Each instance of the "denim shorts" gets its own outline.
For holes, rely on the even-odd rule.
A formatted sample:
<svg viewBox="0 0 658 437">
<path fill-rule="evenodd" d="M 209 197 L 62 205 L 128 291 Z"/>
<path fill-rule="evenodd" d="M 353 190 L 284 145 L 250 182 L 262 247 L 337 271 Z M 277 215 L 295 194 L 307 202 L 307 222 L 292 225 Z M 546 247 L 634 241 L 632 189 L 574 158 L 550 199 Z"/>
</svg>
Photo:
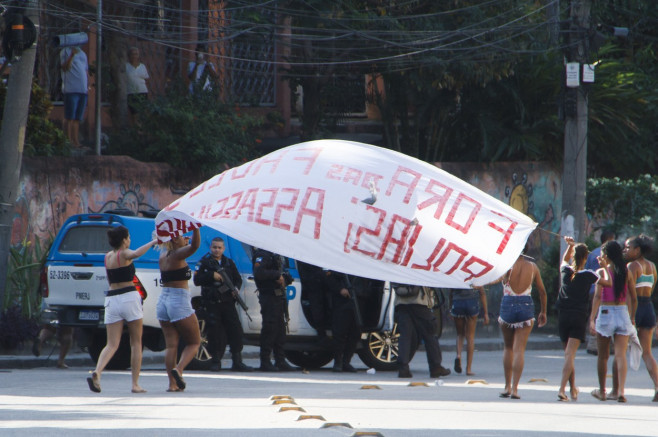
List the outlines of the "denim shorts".
<svg viewBox="0 0 658 437">
<path fill-rule="evenodd" d="M 638 297 L 638 304 L 635 317 L 635 320 L 637 328 L 642 328 L 651 329 L 655 327 L 657 323 L 655 311 L 650 297 Z"/>
<path fill-rule="evenodd" d="M 521 328 L 525 326 L 531 326 L 535 319 L 534 316 L 534 304 L 531 296 L 514 296 L 504 295 L 501 302 L 500 313 L 498 321 L 502 325 L 513 328 Z"/>
<path fill-rule="evenodd" d="M 467 299 L 453 299 L 451 308 L 450 312 L 453 317 L 471 317 L 479 315 L 479 298 L 469 298 Z"/>
<path fill-rule="evenodd" d="M 78 93 L 65 93 L 64 96 L 65 120 L 76 120 L 81 121 L 83 117 L 86 107 L 88 98 L 88 94 Z"/>
<path fill-rule="evenodd" d="M 129 292 L 113 296 L 109 296 L 105 297 L 105 309 L 104 322 L 106 325 L 122 321 L 130 322 L 144 318 L 143 317 L 143 307 L 141 295 L 135 290 Z"/>
<path fill-rule="evenodd" d="M 191 295 L 189 290 L 183 288 L 163 287 L 156 306 L 156 316 L 159 321 L 172 322 L 176 322 L 184 319 L 195 313 L 191 303 Z"/>
<path fill-rule="evenodd" d="M 631 322 L 627 305 L 600 305 L 598 315 L 595 324 L 595 328 L 598 334 L 607 337 L 611 337 L 616 334 L 630 336 L 635 329 Z"/>
</svg>

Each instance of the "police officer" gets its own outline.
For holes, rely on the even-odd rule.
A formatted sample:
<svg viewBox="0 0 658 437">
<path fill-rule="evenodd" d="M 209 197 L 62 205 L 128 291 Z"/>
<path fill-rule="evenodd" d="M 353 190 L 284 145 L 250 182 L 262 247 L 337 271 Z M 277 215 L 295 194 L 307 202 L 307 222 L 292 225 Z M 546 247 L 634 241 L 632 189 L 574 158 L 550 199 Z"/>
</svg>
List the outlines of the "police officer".
<svg viewBox="0 0 658 437">
<path fill-rule="evenodd" d="M 332 329 L 334 344 L 334 359 L 333 372 L 358 372 L 350 363 L 356 349 L 357 344 L 360 337 L 360 328 L 357 322 L 356 313 L 356 307 L 351 294 L 349 281 L 346 275 L 341 273 L 335 272 L 327 269 L 325 272 L 326 277 L 325 281 L 327 290 L 331 297 L 333 312 L 332 325 Z"/>
<path fill-rule="evenodd" d="M 245 365 L 242 360 L 243 338 L 243 330 L 237 313 L 233 291 L 225 282 L 221 274 L 222 269 L 237 291 L 242 286 L 242 279 L 234 262 L 223 254 L 225 249 L 224 240 L 220 237 L 216 237 L 211 241 L 210 252 L 203 256 L 196 266 L 193 280 L 196 286 L 201 286 L 202 299 L 208 318 L 209 347 L 212 354 L 213 365 L 210 370 L 219 370 L 227 339 L 230 346 L 232 358 L 232 371 L 248 372 L 253 371 L 252 367 Z"/>
<path fill-rule="evenodd" d="M 412 340 L 413 336 L 424 341 L 430 372 L 430 377 L 435 378 L 449 375 L 451 371 L 441 365 L 442 357 L 438 340 L 435 334 L 436 318 L 431 310 L 434 306 L 435 294 L 434 290 L 428 287 L 423 287 L 399 284 L 393 287 L 400 287 L 411 292 L 403 293 L 396 289 L 396 299 L 395 316 L 397 321 L 399 334 L 398 355 L 398 378 L 412 378 L 409 366 Z"/>
<path fill-rule="evenodd" d="M 262 325 L 260 337 L 260 358 L 261 364 L 259 370 L 270 372 L 296 370 L 285 359 L 284 345 L 286 334 L 286 325 L 287 305 L 286 286 L 293 281 L 284 279 L 284 275 L 281 257 L 263 249 L 257 249 L 253 256 L 253 270 L 255 282 L 259 292 L 258 296 L 262 318 Z M 274 354 L 275 366 L 271 361 L 272 352 Z"/>
<path fill-rule="evenodd" d="M 325 312 L 326 314 L 326 306 L 327 293 L 325 290 L 327 281 L 326 280 L 327 272 L 321 267 L 299 261 L 297 261 L 297 268 L 300 275 L 300 279 L 305 298 L 307 298 L 309 303 L 311 324 L 317 332 L 319 342 L 324 343 L 328 343 L 326 332 L 327 326 Z"/>
</svg>

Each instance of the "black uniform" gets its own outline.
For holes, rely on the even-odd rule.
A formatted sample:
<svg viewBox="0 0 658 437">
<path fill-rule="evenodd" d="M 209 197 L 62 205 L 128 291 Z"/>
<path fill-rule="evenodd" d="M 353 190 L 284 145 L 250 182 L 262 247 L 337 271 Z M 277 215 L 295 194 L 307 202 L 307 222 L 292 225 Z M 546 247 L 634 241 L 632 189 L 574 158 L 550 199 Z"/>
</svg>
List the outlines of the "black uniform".
<svg viewBox="0 0 658 437">
<path fill-rule="evenodd" d="M 327 272 L 323 268 L 310 264 L 299 261 L 297 261 L 297 268 L 299 272 L 304 297 L 308 299 L 311 316 L 309 322 L 317 330 L 319 339 L 326 339 L 327 322 L 326 321 L 327 297 L 326 287 L 327 283 L 326 278 Z"/>
<path fill-rule="evenodd" d="M 255 282 L 259 292 L 260 311 L 262 316 L 262 324 L 260 338 L 260 355 L 261 365 L 260 370 L 266 371 L 289 370 L 294 370 L 285 360 L 284 346 L 286 334 L 286 322 L 287 306 L 286 285 L 283 279 L 283 269 L 281 256 L 259 248 L 253 255 L 253 270 Z M 276 366 L 272 366 L 271 358 L 273 352 Z"/>
<path fill-rule="evenodd" d="M 355 352 L 358 341 L 360 337 L 360 328 L 358 325 L 356 315 L 356 307 L 353 300 L 356 296 L 346 297 L 340 294 L 342 289 L 348 289 L 352 294 L 355 291 L 349 289 L 350 285 L 348 279 L 345 274 L 332 271 L 326 271 L 325 281 L 327 290 L 331 297 L 333 314 L 332 321 L 332 330 L 334 345 L 334 364 L 333 371 L 338 372 L 346 371 L 349 372 L 357 372 L 350 363 Z"/>
<path fill-rule="evenodd" d="M 208 343 L 209 349 L 213 356 L 214 367 L 218 369 L 225 349 L 227 340 L 231 350 L 233 365 L 231 370 L 240 371 L 249 371 L 253 369 L 242 363 L 243 335 L 242 327 L 238 316 L 232 291 L 223 282 L 215 280 L 214 273 L 223 269 L 237 290 L 242 286 L 242 279 L 234 262 L 223 254 L 220 260 L 216 260 L 209 252 L 197 263 L 194 279 L 195 285 L 201 286 L 202 302 L 207 315 Z"/>
</svg>

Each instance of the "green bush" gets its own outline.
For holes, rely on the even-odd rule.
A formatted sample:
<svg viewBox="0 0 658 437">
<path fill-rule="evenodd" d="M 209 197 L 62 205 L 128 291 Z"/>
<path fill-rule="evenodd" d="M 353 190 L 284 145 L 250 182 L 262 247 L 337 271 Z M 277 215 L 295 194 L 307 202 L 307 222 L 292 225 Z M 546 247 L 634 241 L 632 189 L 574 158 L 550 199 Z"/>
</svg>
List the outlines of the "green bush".
<svg viewBox="0 0 658 437">
<path fill-rule="evenodd" d="M 134 124 L 130 127 L 116 132 L 110 136 L 109 153 L 128 155 L 145 162 L 166 162 L 177 168 L 188 169 L 207 175 L 223 171 L 226 167 L 243 163 L 255 157 L 254 149 L 264 120 L 243 113 L 240 107 L 222 103 L 216 91 L 206 91 L 198 90 L 192 96 L 181 85 L 169 90 L 165 95 L 143 103 L 138 109 Z"/>
<path fill-rule="evenodd" d="M 48 118 L 53 106 L 48 94 L 33 80 L 31 92 L 24 148 L 24 154 L 28 156 L 45 156 L 68 155 L 69 147 L 66 137 L 63 131 L 55 126 Z M 0 82 L 0 113 L 4 113 L 4 105 L 6 100 L 7 88 L 6 84 Z"/>
</svg>

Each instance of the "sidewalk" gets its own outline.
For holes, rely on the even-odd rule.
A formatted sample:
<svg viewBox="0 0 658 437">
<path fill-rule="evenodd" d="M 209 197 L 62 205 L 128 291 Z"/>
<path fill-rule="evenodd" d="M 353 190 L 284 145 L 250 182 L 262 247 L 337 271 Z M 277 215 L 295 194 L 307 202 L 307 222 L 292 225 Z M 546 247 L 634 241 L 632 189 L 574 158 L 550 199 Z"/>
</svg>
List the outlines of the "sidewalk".
<svg viewBox="0 0 658 437">
<path fill-rule="evenodd" d="M 0 355 L 0 369 L 24 369 L 42 367 L 56 367 L 58 352 L 58 347 L 44 345 L 41 357 L 35 357 L 31 351 L 31 343 L 26 343 L 25 348 L 12 354 Z M 535 331 L 529 336 L 527 350 L 562 350 L 562 345 L 557 335 Z M 503 349 L 503 340 L 499 333 L 493 331 L 488 333 L 478 332 L 475 339 L 475 347 L 477 351 L 495 351 Z M 67 357 L 65 362 L 72 367 L 85 367 L 93 368 L 94 364 L 88 353 L 78 348 L 74 347 Z M 144 348 L 142 366 L 157 365 L 164 365 L 164 351 L 156 352 Z M 456 348 L 455 332 L 447 328 L 440 339 L 441 350 L 445 352 L 454 352 Z M 258 346 L 245 345 L 243 351 L 243 357 L 247 359 L 259 357 L 259 350 Z"/>
</svg>

